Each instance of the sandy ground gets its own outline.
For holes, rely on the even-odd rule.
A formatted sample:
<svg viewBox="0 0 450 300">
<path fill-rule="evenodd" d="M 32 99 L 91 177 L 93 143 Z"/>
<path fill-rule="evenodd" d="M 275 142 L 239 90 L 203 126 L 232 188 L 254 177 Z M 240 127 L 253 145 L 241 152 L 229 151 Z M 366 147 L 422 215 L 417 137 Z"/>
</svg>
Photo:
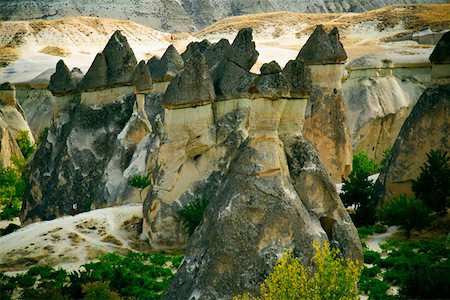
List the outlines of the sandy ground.
<svg viewBox="0 0 450 300">
<path fill-rule="evenodd" d="M 49 221 L 37 222 L 20 229 L 8 235 L 0 237 L 0 271 L 18 271 L 26 269 L 33 265 L 42 264 L 48 264 L 54 266 L 60 266 L 71 270 L 76 269 L 87 261 L 94 260 L 98 255 L 109 252 L 126 253 L 133 250 L 142 250 L 149 247 L 147 242 L 139 240 L 142 227 L 142 205 L 127 205 L 116 207 L 95 210 L 73 216 L 68 216 Z"/>
</svg>

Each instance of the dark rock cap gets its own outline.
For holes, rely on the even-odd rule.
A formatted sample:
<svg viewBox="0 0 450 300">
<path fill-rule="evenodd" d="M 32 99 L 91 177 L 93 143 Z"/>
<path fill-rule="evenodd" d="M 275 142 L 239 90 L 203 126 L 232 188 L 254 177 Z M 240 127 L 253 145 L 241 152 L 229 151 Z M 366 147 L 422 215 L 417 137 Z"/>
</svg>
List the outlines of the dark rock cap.
<svg viewBox="0 0 450 300">
<path fill-rule="evenodd" d="M 220 41 L 212 45 L 204 51 L 204 55 L 208 65 L 210 69 L 212 68 L 222 60 L 231 45 L 227 39 L 221 39 Z"/>
<path fill-rule="evenodd" d="M 260 70 L 261 75 L 277 74 L 281 72 L 282 70 L 278 63 L 275 61 L 270 61 L 272 62 L 263 64 Z"/>
<path fill-rule="evenodd" d="M 107 65 L 105 57 L 102 53 L 98 53 L 88 71 L 82 80 L 79 85 L 80 90 L 88 90 L 107 86 L 108 82 L 107 77 Z"/>
<path fill-rule="evenodd" d="M 51 75 L 49 84 L 48 88 L 54 95 L 63 94 L 76 90 L 76 83 L 72 79 L 71 73 L 68 68 L 65 64 L 63 60 L 59 60 L 57 64 L 55 73 Z"/>
<path fill-rule="evenodd" d="M 318 25 L 314 31 L 300 51 L 296 59 L 303 61 L 306 65 L 321 64 L 339 64 L 345 62 L 347 57 L 344 49 L 342 45 L 339 40 L 339 34 L 337 28 L 334 28 L 328 36 L 322 25 Z"/>
<path fill-rule="evenodd" d="M 169 81 L 182 71 L 184 67 L 184 63 L 183 59 L 173 45 L 170 45 L 167 49 L 164 54 L 158 62 L 157 58 L 152 59 L 148 62 L 148 66 L 153 80 L 154 82 L 158 82 Z"/>
<path fill-rule="evenodd" d="M 125 36 L 124 37 L 118 29 L 111 37 L 103 51 L 105 57 L 107 68 L 107 74 L 108 84 L 113 85 L 121 83 L 127 83 L 131 81 L 132 77 L 132 73 L 137 63 L 137 61 L 133 51 L 130 46 Z"/>
<path fill-rule="evenodd" d="M 311 81 L 310 76 L 308 70 L 302 62 L 298 60 L 290 60 L 286 65 L 282 72 L 287 81 L 289 89 L 290 97 L 293 98 L 308 98 L 311 88 Z"/>
<path fill-rule="evenodd" d="M 139 63 L 136 67 L 133 73 L 133 81 L 137 88 L 141 91 L 148 90 L 152 88 L 152 80 L 151 75 L 146 65 L 144 60 L 143 60 L 139 62 Z"/>
<path fill-rule="evenodd" d="M 250 70 L 257 60 L 259 53 L 256 49 L 253 41 L 252 32 L 252 28 L 242 28 L 238 33 L 232 44 L 228 49 L 225 55 L 225 59 L 235 63 L 244 69 L 248 71 Z"/>
<path fill-rule="evenodd" d="M 432 63 L 437 64 L 450 64 L 450 31 L 447 31 L 442 37 L 436 46 L 429 58 Z"/>
<path fill-rule="evenodd" d="M 16 89 L 14 85 L 9 82 L 6 82 L 0 85 L 0 90 L 14 90 Z"/>
<path fill-rule="evenodd" d="M 185 62 L 188 60 L 195 50 L 199 50 L 202 54 L 203 53 L 211 46 L 211 43 L 206 39 L 202 40 L 204 41 L 198 42 L 192 42 L 189 44 L 188 45 L 185 52 L 181 54 L 181 56 Z"/>
<path fill-rule="evenodd" d="M 221 62 L 211 69 L 211 71 L 213 78 L 215 90 L 217 97 L 222 100 L 229 99 L 233 99 L 245 97 L 250 97 L 252 93 L 250 90 L 256 77 L 256 74 L 254 74 L 234 63 L 227 60 L 222 60 Z"/>
<path fill-rule="evenodd" d="M 168 87 L 164 96 L 163 102 L 165 107 L 170 108 L 176 108 L 187 107 L 205 104 L 205 103 L 212 102 L 215 98 L 214 85 L 205 59 L 198 49 L 192 53 L 190 58 L 184 66 L 184 70 L 174 78 L 173 78 Z"/>
</svg>

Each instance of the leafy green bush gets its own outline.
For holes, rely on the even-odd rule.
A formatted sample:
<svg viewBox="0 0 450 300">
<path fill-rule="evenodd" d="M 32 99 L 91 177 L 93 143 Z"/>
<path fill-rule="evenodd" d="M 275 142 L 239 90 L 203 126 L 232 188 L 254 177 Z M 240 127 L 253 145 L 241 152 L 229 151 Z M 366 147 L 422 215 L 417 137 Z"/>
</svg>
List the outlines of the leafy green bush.
<svg viewBox="0 0 450 300">
<path fill-rule="evenodd" d="M 204 197 L 200 197 L 188 204 L 179 211 L 178 214 L 189 235 L 192 235 L 196 229 L 203 219 L 203 215 L 209 203 L 208 199 Z"/>
<path fill-rule="evenodd" d="M 377 172 L 379 168 L 377 164 L 373 160 L 369 159 L 365 152 L 361 152 L 353 156 L 353 168 L 349 175 L 349 179 L 343 179 L 344 184 L 340 196 L 343 203 L 346 207 L 354 206 L 355 214 L 353 218 L 354 223 L 359 226 L 362 225 L 372 225 L 375 221 L 375 213 L 376 203 L 371 198 L 373 192 L 374 184 L 367 177 Z"/>
<path fill-rule="evenodd" d="M 374 224 L 376 225 L 362 226 L 358 228 L 357 227 L 359 238 L 362 239 L 363 239 L 375 233 L 383 233 L 387 231 L 387 227 L 383 225 L 379 224 Z"/>
<path fill-rule="evenodd" d="M 12 167 L 7 167 L 0 170 L 0 208 L 3 207 L 2 211 L 0 213 L 0 220 L 11 220 L 18 216 L 19 216 L 21 208 L 22 200 L 21 201 L 25 188 L 25 177 L 22 173 L 24 169 L 24 160 L 13 156 L 12 160 L 14 164 Z"/>
<path fill-rule="evenodd" d="M 359 266 L 352 261 L 348 259 L 341 258 L 338 251 L 330 248 L 329 244 L 325 243 L 322 248 L 317 241 L 313 245 L 316 252 L 313 258 L 313 267 L 305 266 L 299 259 L 292 256 L 292 251 L 287 251 L 282 258 L 280 258 L 272 273 L 267 277 L 261 285 L 261 297 L 256 299 L 275 299 L 279 300 L 302 299 L 356 299 L 358 293 L 356 286 L 361 270 Z M 253 299 L 247 293 L 233 298 L 234 300 L 247 299 Z"/>
<path fill-rule="evenodd" d="M 442 215 L 446 213 L 447 209 L 450 205 L 450 158 L 447 154 L 447 151 L 439 150 L 431 150 L 427 155 L 427 161 L 421 168 L 421 173 L 417 179 L 412 182 L 412 189 L 416 197 L 424 201 L 424 202 L 430 210 L 434 211 Z"/>
<path fill-rule="evenodd" d="M 393 198 L 384 205 L 379 213 L 379 219 L 385 224 L 390 226 L 393 225 L 398 225 L 405 230 L 405 231 L 408 240 L 412 229 L 420 230 L 426 227 L 430 223 L 429 212 L 427 208 L 422 201 L 404 195 L 400 195 Z"/>
<path fill-rule="evenodd" d="M 371 264 L 373 264 L 377 262 L 381 259 L 381 254 L 375 251 L 369 250 L 365 250 L 363 251 L 364 259 L 364 263 Z"/>
<path fill-rule="evenodd" d="M 141 202 L 143 201 L 142 197 L 142 193 L 145 188 L 149 186 L 152 182 L 151 178 L 147 175 L 142 175 L 138 174 L 128 178 L 128 184 L 133 187 L 138 189 L 139 191 L 140 198 Z"/>
<path fill-rule="evenodd" d="M 8 276 L 0 272 L 0 293 L 1 299 L 10 299 L 13 294 L 19 294 L 21 299 L 120 299 L 120 297 L 130 299 L 159 299 L 173 275 L 171 268 L 178 268 L 182 260 L 182 256 L 169 256 L 162 254 L 143 254 L 130 252 L 127 256 L 123 257 L 113 253 L 108 254 L 99 258 L 99 262 L 85 264 L 80 270 L 68 273 L 62 269 L 57 270 L 48 266 L 42 266 L 32 267 L 28 272 L 14 276 Z"/>
<path fill-rule="evenodd" d="M 36 148 L 35 144 L 31 142 L 29 135 L 27 131 L 19 130 L 18 133 L 18 137 L 17 135 L 16 141 L 25 159 L 28 159 L 35 150 Z"/>
</svg>

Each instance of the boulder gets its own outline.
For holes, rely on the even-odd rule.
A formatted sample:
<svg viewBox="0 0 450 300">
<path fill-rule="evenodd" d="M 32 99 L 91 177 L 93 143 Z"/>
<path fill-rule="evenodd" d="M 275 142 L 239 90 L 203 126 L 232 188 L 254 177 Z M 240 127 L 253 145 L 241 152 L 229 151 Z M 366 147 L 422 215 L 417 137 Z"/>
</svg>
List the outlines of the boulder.
<svg viewBox="0 0 450 300">
<path fill-rule="evenodd" d="M 429 58 L 432 63 L 435 64 L 450 64 L 450 31 L 447 31 L 442 37 L 436 46 Z"/>
<path fill-rule="evenodd" d="M 76 80 L 77 77 L 72 78 L 72 74 L 68 68 L 65 64 L 63 60 L 59 60 L 56 66 L 56 70 L 54 74 L 50 77 L 50 81 L 48 87 L 49 90 L 55 95 L 60 95 L 75 91 L 78 83 Z"/>
<path fill-rule="evenodd" d="M 152 78 L 154 82 L 160 82 L 169 81 L 177 75 L 184 67 L 184 63 L 183 59 L 173 45 L 170 45 L 165 52 L 159 61 L 155 58 L 153 61 L 149 61 L 148 65 Z"/>
<path fill-rule="evenodd" d="M 6 82 L 0 85 L 0 104 L 3 105 L 17 106 L 16 95 L 16 89 L 14 85 L 9 82 Z"/>
<path fill-rule="evenodd" d="M 234 63 L 226 60 L 223 60 L 215 66 L 211 71 L 214 82 L 215 92 L 219 100 L 220 99 L 224 99 L 243 98 L 251 96 L 250 89 L 256 77 L 256 74 L 254 74 Z"/>
<path fill-rule="evenodd" d="M 335 28 L 328 34 L 324 31 L 323 25 L 318 25 L 314 31 L 300 51 L 296 59 L 303 61 L 307 65 L 339 64 L 345 62 L 347 56 L 343 47 L 339 40 L 339 34 L 337 28 Z"/>
<path fill-rule="evenodd" d="M 181 107 L 188 107 L 211 103 L 215 98 L 214 86 L 204 57 L 201 53 L 199 49 L 195 49 L 190 55 L 189 59 L 185 62 L 183 71 L 174 78 L 173 78 L 168 87 L 164 96 L 164 106 L 168 108 Z"/>
<path fill-rule="evenodd" d="M 103 53 L 98 53 L 86 74 L 79 84 L 79 89 L 84 91 L 90 90 L 107 87 L 108 83 L 108 69 L 105 57 Z"/>
<path fill-rule="evenodd" d="M 137 62 L 136 58 L 133 51 L 130 46 L 125 36 L 123 36 L 121 32 L 117 30 L 110 39 L 102 52 L 104 54 L 107 67 L 107 74 L 108 84 L 112 86 L 119 84 L 129 83 L 132 79 L 132 74 Z"/>
<path fill-rule="evenodd" d="M 450 137 L 448 133 L 450 129 L 450 120 L 449 116 L 450 106 L 450 85 L 444 85 L 426 89 L 419 99 L 404 123 L 386 161 L 385 165 L 376 183 L 373 198 L 377 200 L 380 204 L 394 196 L 401 194 L 405 194 L 412 195 L 411 184 L 412 186 L 412 180 L 417 179 L 421 172 L 420 168 L 427 160 L 426 154 L 431 150 L 439 150 L 450 151 Z"/>
<path fill-rule="evenodd" d="M 152 80 L 151 75 L 148 68 L 145 63 L 142 59 L 136 67 L 133 73 L 133 82 L 139 91 L 143 91 L 150 90 L 152 87 Z"/>
</svg>

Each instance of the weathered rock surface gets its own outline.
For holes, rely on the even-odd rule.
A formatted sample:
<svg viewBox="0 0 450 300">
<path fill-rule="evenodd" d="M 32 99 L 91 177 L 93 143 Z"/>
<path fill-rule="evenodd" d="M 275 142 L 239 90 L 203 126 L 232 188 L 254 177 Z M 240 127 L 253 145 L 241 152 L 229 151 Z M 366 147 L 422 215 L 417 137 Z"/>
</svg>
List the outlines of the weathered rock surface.
<svg viewBox="0 0 450 300">
<path fill-rule="evenodd" d="M 134 53 L 129 44 L 126 38 L 120 31 L 116 31 L 110 39 L 102 52 L 105 57 L 107 68 L 107 72 L 108 84 L 111 85 L 121 84 L 130 82 L 132 79 L 132 73 L 137 63 Z"/>
<path fill-rule="evenodd" d="M 151 75 L 147 66 L 144 61 L 140 61 L 138 65 L 136 67 L 133 73 L 133 82 L 139 91 L 143 91 L 150 90 L 152 87 L 152 80 Z"/>
<path fill-rule="evenodd" d="M 59 60 L 56 66 L 56 70 L 54 74 L 50 77 L 50 81 L 48 87 L 49 90 L 55 95 L 68 93 L 74 91 L 77 87 L 77 83 L 76 79 L 72 77 L 71 73 L 68 68 L 65 64 L 63 60 Z"/>
<path fill-rule="evenodd" d="M 301 61 L 295 60 L 290 60 L 286 65 L 282 72 L 287 81 L 290 95 L 290 97 L 295 98 L 304 98 L 308 97 L 311 90 L 311 79 L 309 73 L 309 71 Z"/>
<path fill-rule="evenodd" d="M 209 72 L 208 66 L 204 57 L 201 53 L 199 49 L 195 49 L 190 55 L 184 65 L 184 70 L 171 81 L 164 96 L 164 106 L 169 108 L 200 105 L 212 102 L 215 98 L 215 94 L 213 82 Z"/>
<path fill-rule="evenodd" d="M 184 63 L 183 59 L 173 45 L 170 45 L 166 50 L 161 59 L 153 58 L 149 61 L 147 65 L 151 74 L 153 82 L 160 82 L 169 81 L 182 71 L 184 67 Z"/>
<path fill-rule="evenodd" d="M 8 124 L 5 123 L 1 117 L 0 119 L 0 168 L 5 168 L 11 166 L 12 162 L 11 158 L 15 156 L 18 157 L 23 157 L 20 149 L 17 143 L 11 134 L 9 128 Z"/>
<path fill-rule="evenodd" d="M 450 32 L 446 32 L 442 37 L 438 43 L 430 56 L 430 61 L 435 64 L 450 64 Z"/>
<path fill-rule="evenodd" d="M 187 47 L 185 52 L 182 53 L 181 56 L 185 62 L 197 51 L 201 52 L 203 54 L 211 45 L 211 43 L 207 40 L 206 39 L 200 42 L 193 42 L 189 43 Z"/>
<path fill-rule="evenodd" d="M 351 169 L 352 161 L 352 147 L 346 112 L 346 106 L 342 94 L 342 81 L 345 70 L 343 63 L 347 57 L 340 41 L 338 31 L 334 29 L 328 34 L 324 31 L 323 26 L 319 25 L 298 54 L 297 59 L 307 65 L 311 81 L 311 92 L 307 107 L 303 130 L 304 136 L 312 142 L 320 154 L 321 158 L 335 183 L 341 182 L 341 179 L 347 177 Z"/>
<path fill-rule="evenodd" d="M 337 28 L 334 28 L 328 35 L 325 31 L 322 25 L 318 25 L 298 54 L 297 59 L 302 61 L 308 65 L 337 64 L 345 62 L 347 58 L 345 50 L 339 40 L 339 34 Z"/>
<path fill-rule="evenodd" d="M 362 151 L 366 152 L 370 158 L 374 159 L 378 163 L 382 161 L 384 151 L 391 149 L 403 124 L 420 96 L 423 92 L 425 88 L 425 83 L 411 77 L 410 74 L 414 73 L 416 69 L 410 69 L 408 74 L 397 74 L 390 69 L 379 68 L 377 73 L 365 75 L 366 70 L 351 70 L 349 77 L 343 85 L 343 93 L 346 104 L 347 114 L 352 140 L 353 149 L 356 153 Z"/>
<path fill-rule="evenodd" d="M 53 121 L 47 135 L 46 139 L 40 143 L 30 167 L 30 180 L 27 185 L 23 200 L 21 219 L 24 223 L 36 220 L 46 220 L 55 218 L 71 212 L 72 204 L 76 203 L 80 212 L 90 210 L 92 205 L 97 206 L 103 204 L 101 179 L 106 167 L 112 156 L 117 143 L 117 137 L 131 116 L 135 99 L 134 95 L 127 95 L 105 104 L 94 107 L 78 103 L 73 103 L 66 106 L 60 111 Z"/>
<path fill-rule="evenodd" d="M 259 54 L 255 47 L 255 43 L 253 42 L 252 29 L 250 28 L 244 28 L 239 31 L 230 48 L 226 52 L 225 59 L 236 64 L 242 68 L 248 71 L 252 68 L 258 58 Z"/>
<path fill-rule="evenodd" d="M 98 53 L 94 59 L 94 60 L 86 74 L 82 80 L 79 85 L 80 90 L 90 90 L 98 88 L 105 88 L 108 84 L 108 80 L 107 75 L 108 77 L 107 65 L 105 57 L 103 53 Z"/>
<path fill-rule="evenodd" d="M 281 73 L 281 67 L 274 61 L 263 65 L 260 70 L 261 74 L 256 77 L 255 82 L 255 92 L 262 96 L 262 97 L 276 99 L 282 97 L 287 97 L 289 89 L 288 83 L 285 77 Z"/>
<path fill-rule="evenodd" d="M 225 55 L 225 54 L 230 46 L 230 42 L 226 39 L 222 39 L 217 42 L 217 43 L 213 44 L 204 51 L 203 53 L 206 59 L 208 65 L 210 69 L 212 68 L 222 60 Z"/>
<path fill-rule="evenodd" d="M 417 178 L 420 173 L 420 168 L 427 159 L 426 154 L 431 150 L 441 149 L 446 151 L 450 151 L 450 136 L 448 133 L 450 129 L 450 85 L 445 85 L 432 88 L 426 89 L 415 105 L 402 127 L 388 158 L 386 164 L 381 173 L 375 185 L 374 198 L 381 203 L 389 199 L 393 196 L 405 193 L 410 195 L 412 194 L 411 187 L 412 180 Z"/>
</svg>

